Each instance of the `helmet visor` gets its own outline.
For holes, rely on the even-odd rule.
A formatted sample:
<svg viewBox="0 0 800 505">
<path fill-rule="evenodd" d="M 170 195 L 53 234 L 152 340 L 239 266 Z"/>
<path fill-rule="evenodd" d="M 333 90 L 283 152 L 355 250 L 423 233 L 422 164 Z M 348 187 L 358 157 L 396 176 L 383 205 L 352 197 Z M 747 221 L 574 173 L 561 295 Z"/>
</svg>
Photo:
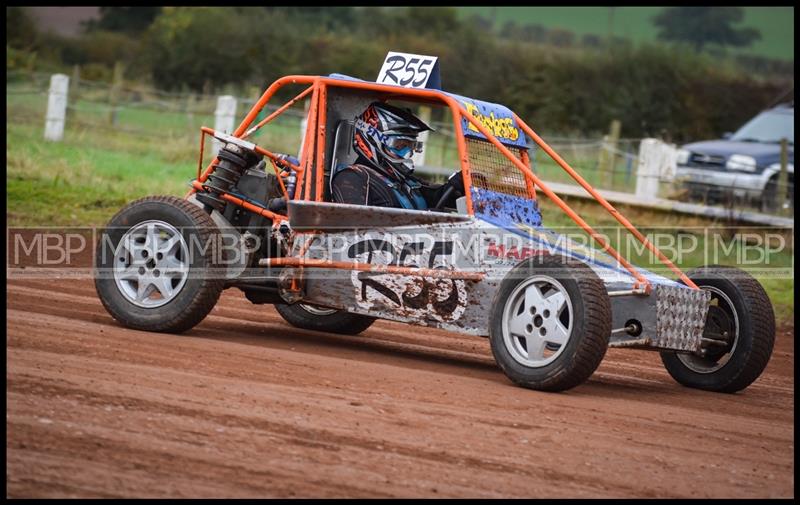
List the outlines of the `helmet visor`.
<svg viewBox="0 0 800 505">
<path fill-rule="evenodd" d="M 417 140 L 416 137 L 410 136 L 388 136 L 386 142 L 387 147 L 391 153 L 402 159 L 408 158 L 412 156 L 414 152 L 422 152 L 423 142 Z"/>
</svg>

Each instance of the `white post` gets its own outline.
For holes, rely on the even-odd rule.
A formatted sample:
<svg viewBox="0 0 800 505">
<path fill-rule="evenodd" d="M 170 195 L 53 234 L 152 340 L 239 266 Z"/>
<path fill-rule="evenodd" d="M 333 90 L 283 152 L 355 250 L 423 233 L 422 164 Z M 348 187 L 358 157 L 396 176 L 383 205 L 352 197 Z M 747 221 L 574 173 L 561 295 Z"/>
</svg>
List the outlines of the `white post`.
<svg viewBox="0 0 800 505">
<path fill-rule="evenodd" d="M 424 131 L 418 137 L 419 141 L 423 142 L 423 151 L 420 153 L 415 153 L 412 159 L 414 164 L 415 169 L 425 165 L 425 148 L 429 135 L 429 131 Z M 430 124 L 431 112 L 431 107 L 427 106 L 421 106 L 419 109 L 419 118 L 427 124 Z"/>
<path fill-rule="evenodd" d="M 215 112 L 215 130 L 229 134 L 232 134 L 234 127 L 234 123 L 237 105 L 236 97 L 229 95 L 218 96 L 217 106 Z M 215 156 L 222 147 L 222 143 L 214 138 L 212 151 Z"/>
<path fill-rule="evenodd" d="M 44 135 L 44 139 L 52 141 L 61 141 L 63 137 L 69 82 L 69 77 L 64 74 L 54 74 L 51 77 L 46 116 L 46 121 Z"/>
<path fill-rule="evenodd" d="M 641 141 L 639 150 L 636 189 L 635 193 L 638 198 L 653 199 L 658 197 L 659 184 L 661 179 L 670 180 L 675 177 L 677 150 L 675 145 L 665 143 L 657 139 L 649 138 Z"/>
</svg>

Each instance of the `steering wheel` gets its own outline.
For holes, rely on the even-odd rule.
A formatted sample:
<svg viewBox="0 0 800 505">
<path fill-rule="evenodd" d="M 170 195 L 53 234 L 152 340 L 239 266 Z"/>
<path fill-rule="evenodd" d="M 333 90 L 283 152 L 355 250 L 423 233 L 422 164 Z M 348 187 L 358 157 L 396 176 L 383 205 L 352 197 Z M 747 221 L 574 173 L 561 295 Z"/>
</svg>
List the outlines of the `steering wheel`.
<svg viewBox="0 0 800 505">
<path fill-rule="evenodd" d="M 454 193 L 464 196 L 464 188 L 462 175 L 460 171 L 452 173 L 451 175 L 446 183 L 447 187 L 438 201 L 435 206 L 430 209 L 435 210 L 442 210 L 445 203 L 451 198 Z"/>
</svg>

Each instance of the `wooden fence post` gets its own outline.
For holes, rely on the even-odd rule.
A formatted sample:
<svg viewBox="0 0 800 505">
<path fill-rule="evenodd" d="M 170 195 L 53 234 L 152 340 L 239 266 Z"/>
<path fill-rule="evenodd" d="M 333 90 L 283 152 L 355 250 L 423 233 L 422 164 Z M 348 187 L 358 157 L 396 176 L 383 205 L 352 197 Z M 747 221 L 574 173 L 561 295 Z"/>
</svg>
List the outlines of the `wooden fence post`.
<svg viewBox="0 0 800 505">
<path fill-rule="evenodd" d="M 789 209 L 785 209 L 784 205 L 787 199 L 788 179 L 788 142 L 786 138 L 782 138 L 780 142 L 780 170 L 777 187 L 775 207 L 779 215 L 786 214 Z"/>
<path fill-rule="evenodd" d="M 72 76 L 70 80 L 70 85 L 72 98 L 73 108 L 78 104 L 79 97 L 80 79 L 80 66 L 77 64 L 73 66 Z M 65 115 L 65 120 L 68 119 L 71 121 L 75 116 L 75 109 L 67 109 Z"/>
<path fill-rule="evenodd" d="M 78 88 L 79 90 L 80 72 L 80 66 L 76 64 L 73 67 L 72 80 L 71 78 L 72 84 L 72 94 L 73 98 L 77 98 Z"/>
<path fill-rule="evenodd" d="M 109 122 L 112 126 L 116 124 L 118 113 L 118 104 L 120 91 L 123 81 L 123 73 L 124 69 L 122 63 L 117 61 L 114 68 L 113 81 L 109 91 L 109 101 L 110 107 Z"/>
<path fill-rule="evenodd" d="M 194 117 L 195 101 L 196 103 L 194 92 L 189 92 L 186 99 L 186 108 L 188 128 L 191 132 L 191 134 L 194 134 Z"/>
<path fill-rule="evenodd" d="M 612 188 L 613 184 L 614 169 L 616 160 L 616 156 L 615 152 L 617 148 L 621 129 L 621 122 L 616 119 L 611 121 L 609 134 L 604 137 L 603 141 L 603 145 L 600 152 L 598 163 L 598 170 L 601 181 L 608 181 L 607 187 Z"/>
<path fill-rule="evenodd" d="M 44 135 L 44 139 L 52 141 L 61 141 L 63 137 L 69 85 L 69 77 L 64 74 L 54 74 L 51 77 L 46 116 L 46 121 Z"/>
</svg>

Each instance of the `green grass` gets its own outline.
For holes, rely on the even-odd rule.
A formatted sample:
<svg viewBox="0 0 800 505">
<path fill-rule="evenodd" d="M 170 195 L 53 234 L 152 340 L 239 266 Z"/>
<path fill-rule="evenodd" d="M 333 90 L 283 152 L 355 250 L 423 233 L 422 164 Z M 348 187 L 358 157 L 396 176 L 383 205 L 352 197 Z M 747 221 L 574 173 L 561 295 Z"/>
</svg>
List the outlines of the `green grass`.
<svg viewBox="0 0 800 505">
<path fill-rule="evenodd" d="M 572 152 L 568 149 L 554 148 L 570 166 L 581 174 L 584 179 L 595 188 L 624 191 L 631 191 L 636 185 L 635 175 L 636 165 L 628 165 L 626 161 L 618 157 L 613 166 L 609 163 L 606 176 L 598 170 L 599 164 L 599 150 L 593 149 L 580 152 Z M 555 182 L 575 184 L 574 179 L 546 154 L 537 149 L 534 154 L 532 164 L 536 173 L 543 179 L 550 182 Z"/>
<path fill-rule="evenodd" d="M 47 97 L 43 92 L 27 94 L 14 92 L 27 88 L 28 83 L 7 83 L 7 188 L 8 198 L 7 217 L 11 225 L 103 225 L 124 203 L 139 197 L 154 194 L 184 195 L 189 189 L 188 182 L 196 177 L 201 125 L 214 126 L 213 103 L 196 103 L 192 114 L 173 111 L 184 104 L 164 102 L 161 107 L 152 103 L 127 103 L 120 107 L 112 126 L 111 109 L 107 102 L 108 90 L 71 90 L 65 133 L 62 142 L 47 142 L 42 138 Z M 280 117 L 255 134 L 253 140 L 276 152 L 296 153 L 300 143 L 300 120 L 289 115 Z M 206 136 L 203 168 L 211 161 L 211 139 Z"/>
<path fill-rule="evenodd" d="M 180 155 L 178 148 L 158 149 L 154 142 L 135 141 L 113 132 L 103 134 L 80 128 L 68 129 L 62 143 L 46 142 L 42 137 L 42 127 L 35 124 L 17 124 L 7 130 L 7 216 L 10 225 L 43 225 L 102 224 L 122 205 L 132 199 L 149 194 L 180 194 L 188 189 L 187 183 L 193 176 L 190 150 L 185 150 L 185 160 L 176 164 L 176 157 Z"/>
<path fill-rule="evenodd" d="M 460 15 L 465 18 L 477 14 L 495 21 L 495 28 L 500 29 L 506 21 L 513 21 L 519 25 L 532 24 L 539 24 L 547 28 L 561 28 L 574 32 L 578 39 L 585 34 L 592 34 L 604 37 L 609 34 L 609 7 L 596 7 L 582 6 L 580 7 L 458 7 Z M 734 52 L 784 60 L 794 60 L 794 7 L 744 7 L 745 12 L 744 19 L 737 27 L 753 27 L 760 31 L 762 38 L 754 43 L 750 48 L 737 50 Z M 641 7 L 626 6 L 613 8 L 613 35 L 628 38 L 636 43 L 656 41 L 657 31 L 651 20 L 664 7 Z"/>
</svg>

